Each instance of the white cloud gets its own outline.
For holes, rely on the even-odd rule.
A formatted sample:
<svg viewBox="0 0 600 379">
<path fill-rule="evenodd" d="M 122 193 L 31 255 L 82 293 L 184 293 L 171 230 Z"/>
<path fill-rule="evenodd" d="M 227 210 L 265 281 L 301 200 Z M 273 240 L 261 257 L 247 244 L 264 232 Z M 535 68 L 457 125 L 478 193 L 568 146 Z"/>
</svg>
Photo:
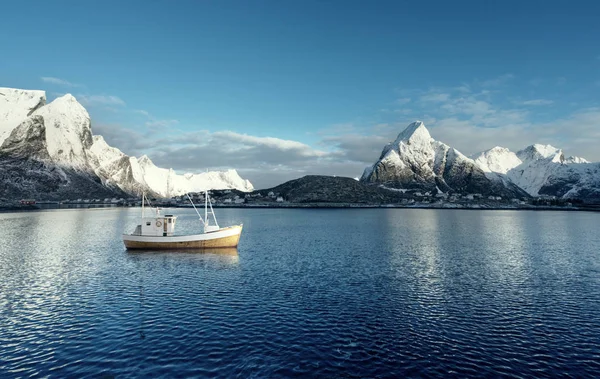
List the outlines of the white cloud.
<svg viewBox="0 0 600 379">
<path fill-rule="evenodd" d="M 129 154 L 136 155 L 148 154 L 160 167 L 171 167 L 180 172 L 199 172 L 206 168 L 215 169 L 235 168 L 243 176 L 251 180 L 257 188 L 265 188 L 309 174 L 318 174 L 354 177 L 360 176 L 364 168 L 376 161 L 386 143 L 392 141 L 413 119 L 409 115 L 417 115 L 425 122 L 433 137 L 469 155 L 497 146 L 503 146 L 515 151 L 534 143 L 550 144 L 563 149 L 567 155 L 577 155 L 593 161 L 600 160 L 600 150 L 596 147 L 600 136 L 600 108 L 581 109 L 552 123 L 535 123 L 535 112 L 545 110 L 533 106 L 550 105 L 550 100 L 534 99 L 511 104 L 498 89 L 482 90 L 481 85 L 498 86 L 512 79 L 513 75 L 505 75 L 498 78 L 480 83 L 472 83 L 450 88 L 436 88 L 429 90 L 404 90 L 393 103 L 397 106 L 410 103 L 410 109 L 387 109 L 384 117 L 394 118 L 386 123 L 363 125 L 353 122 L 334 125 L 313 134 L 320 140 L 312 146 L 299 141 L 251 135 L 230 131 L 211 132 L 204 130 L 158 138 L 152 129 L 143 139 L 140 133 L 107 126 L 100 127 L 100 133 L 105 132 L 107 141 Z M 157 120 L 146 110 L 133 110 L 147 118 L 147 125 L 156 127 L 175 124 L 176 120 Z M 546 83 L 553 83 L 551 77 Z M 532 106 L 525 109 L 522 105 Z"/>
<path fill-rule="evenodd" d="M 81 85 L 69 82 L 69 81 L 62 79 L 54 77 L 41 77 L 42 81 L 47 83 L 59 85 L 67 87 L 81 87 Z"/>
<path fill-rule="evenodd" d="M 530 105 L 537 106 L 550 105 L 554 103 L 554 101 L 545 99 L 533 99 L 535 100 L 530 100 L 522 102 L 523 105 Z"/>
<path fill-rule="evenodd" d="M 102 105 L 115 106 L 124 106 L 127 104 L 123 100 L 116 96 L 108 95 L 87 95 L 81 94 L 76 96 L 83 105 L 92 106 Z"/>
<path fill-rule="evenodd" d="M 118 148 L 128 155 L 139 156 L 147 154 L 158 167 L 172 168 L 180 172 L 200 172 L 207 168 L 213 170 L 235 168 L 244 177 L 249 178 L 258 189 L 279 184 L 284 181 L 310 174 L 340 175 L 345 176 L 355 175 L 364 168 L 364 164 L 352 162 L 331 152 L 320 150 L 298 141 L 288 140 L 272 137 L 261 137 L 229 131 L 211 132 L 204 130 L 170 136 L 161 138 L 152 133 L 145 135 L 139 132 L 116 125 L 100 125 L 94 127 L 94 133 L 103 135 L 108 144 Z"/>
<path fill-rule="evenodd" d="M 215 138 L 222 138 L 234 143 L 239 143 L 243 145 L 258 146 L 262 146 L 284 151 L 294 151 L 298 154 L 304 157 L 321 157 L 327 155 L 326 152 L 313 149 L 306 144 L 290 140 L 285 140 L 273 137 L 257 137 L 230 131 L 225 131 L 221 132 L 216 132 L 211 135 Z"/>
</svg>

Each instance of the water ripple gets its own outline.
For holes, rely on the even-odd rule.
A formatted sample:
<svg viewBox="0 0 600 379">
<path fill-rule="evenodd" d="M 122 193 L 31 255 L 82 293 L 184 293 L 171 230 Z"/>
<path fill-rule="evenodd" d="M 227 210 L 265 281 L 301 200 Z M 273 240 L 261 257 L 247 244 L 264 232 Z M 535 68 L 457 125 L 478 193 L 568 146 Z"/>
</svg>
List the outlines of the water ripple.
<svg viewBox="0 0 600 379">
<path fill-rule="evenodd" d="M 554 377 L 600 377 L 600 256 L 600 239 L 594 228 L 600 215 L 579 213 L 477 212 L 410 210 L 223 210 L 223 224 L 244 222 L 245 228 L 239 251 L 211 252 L 125 252 L 119 234 L 137 220 L 135 211 L 119 209 L 99 212 L 71 211 L 0 215 L 5 234 L 0 254 L 0 377 L 46 376 L 55 377 L 105 376 L 252 377 Z"/>
</svg>

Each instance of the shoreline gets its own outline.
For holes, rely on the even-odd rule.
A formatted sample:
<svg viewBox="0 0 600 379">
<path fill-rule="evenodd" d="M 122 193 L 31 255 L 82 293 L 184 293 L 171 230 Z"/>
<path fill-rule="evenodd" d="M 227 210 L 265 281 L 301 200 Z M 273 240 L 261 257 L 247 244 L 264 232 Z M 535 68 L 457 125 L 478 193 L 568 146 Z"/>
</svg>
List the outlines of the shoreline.
<svg viewBox="0 0 600 379">
<path fill-rule="evenodd" d="M 448 203 L 404 205 L 400 204 L 373 204 L 351 203 L 286 203 L 282 204 L 213 204 L 213 208 L 234 209 L 424 209 L 447 210 L 464 210 L 477 211 L 483 210 L 536 211 L 557 211 L 580 212 L 600 212 L 600 205 L 580 206 L 537 206 L 533 205 L 509 206 L 498 206 L 483 204 L 460 204 Z M 91 206 L 68 206 L 64 207 L 58 206 L 22 206 L 0 207 L 0 213 L 12 213 L 31 212 L 51 210 L 68 210 L 109 209 L 138 208 L 141 206 L 116 206 L 109 204 L 98 204 Z M 160 207 L 163 208 L 188 208 L 192 209 L 192 205 L 179 205 L 167 204 Z"/>
</svg>

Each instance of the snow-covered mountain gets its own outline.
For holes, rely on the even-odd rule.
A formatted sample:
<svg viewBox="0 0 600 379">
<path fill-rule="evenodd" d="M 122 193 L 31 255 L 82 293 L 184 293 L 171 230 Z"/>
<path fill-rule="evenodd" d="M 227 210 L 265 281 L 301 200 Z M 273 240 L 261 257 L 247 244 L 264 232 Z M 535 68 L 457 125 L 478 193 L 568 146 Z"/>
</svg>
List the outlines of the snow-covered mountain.
<svg viewBox="0 0 600 379">
<path fill-rule="evenodd" d="M 27 198 L 33 197 L 38 198 L 41 193 L 44 199 L 56 199 L 76 197 L 95 198 L 102 198 L 125 195 L 118 187 L 104 186 L 99 178 L 95 175 L 56 164 L 48 152 L 46 136 L 46 127 L 42 116 L 36 115 L 27 118 L 11 132 L 8 138 L 4 141 L 0 150 L 0 198 L 4 199 Z"/>
<path fill-rule="evenodd" d="M 83 106 L 69 93 L 47 104 L 45 92 L 5 88 L 0 88 L 0 182 L 6 190 L 0 189 L 0 196 L 9 197 L 34 196 L 48 198 L 59 196 L 66 197 L 87 197 L 105 191 L 103 195 L 116 194 L 139 194 L 144 190 L 158 196 L 168 197 L 211 189 L 237 189 L 243 191 L 253 191 L 253 186 L 249 181 L 241 178 L 234 170 L 178 175 L 171 169 L 158 168 L 146 155 L 139 158 L 127 156 L 117 148 L 109 146 L 101 136 L 93 136 L 90 117 Z"/>
<path fill-rule="evenodd" d="M 583 158 L 570 156 L 566 159 L 562 150 L 549 145 L 534 144 L 516 153 L 504 148 L 497 147 L 474 156 L 475 163 L 492 179 L 499 179 L 513 183 L 521 188 L 532 196 L 546 195 L 567 198 L 600 198 L 600 163 L 591 163 Z"/>
<path fill-rule="evenodd" d="M 379 159 L 374 165 L 366 168 L 360 179 L 365 182 L 386 184 L 385 186 L 406 189 L 425 189 L 433 193 L 440 192 L 476 193 L 515 197 L 548 195 L 565 198 L 600 198 L 600 163 L 591 163 L 583 158 L 571 156 L 566 159 L 561 149 L 548 145 L 535 144 L 515 153 L 503 147 L 495 147 L 471 157 L 467 157 L 444 143 L 434 140 L 423 123 L 418 121 L 411 124 L 392 142 L 385 146 Z"/>
<path fill-rule="evenodd" d="M 525 194 L 519 188 L 508 183 L 490 179 L 480 167 L 472 160 L 453 148 L 441 142 L 434 140 L 425 126 L 422 122 L 418 121 L 411 124 L 402 132 L 398 136 L 395 141 L 385 146 L 379 159 L 373 166 L 366 168 L 362 176 L 361 181 L 373 183 L 380 183 L 392 187 L 406 189 L 423 189 L 435 193 L 440 192 L 477 193 L 484 195 L 494 195 L 515 197 Z"/>
<path fill-rule="evenodd" d="M 3 143 L 13 129 L 39 108 L 45 105 L 46 101 L 45 91 L 36 91 L 7 88 L 0 87 L 0 145 Z"/>
</svg>

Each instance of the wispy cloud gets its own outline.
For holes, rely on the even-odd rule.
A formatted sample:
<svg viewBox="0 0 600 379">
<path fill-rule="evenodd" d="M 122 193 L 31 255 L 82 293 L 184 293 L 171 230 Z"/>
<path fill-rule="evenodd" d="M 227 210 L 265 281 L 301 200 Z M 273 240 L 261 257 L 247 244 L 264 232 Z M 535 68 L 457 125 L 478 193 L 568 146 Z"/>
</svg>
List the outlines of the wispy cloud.
<svg viewBox="0 0 600 379">
<path fill-rule="evenodd" d="M 411 102 L 411 98 L 407 98 L 407 97 L 405 98 L 401 98 L 396 100 L 396 105 L 404 105 L 410 102 Z"/>
<path fill-rule="evenodd" d="M 80 87 L 83 85 L 73 83 L 66 80 L 54 77 L 40 77 L 43 82 L 62 86 L 69 87 Z"/>
<path fill-rule="evenodd" d="M 160 120 L 158 120 L 154 119 L 156 120 L 146 121 L 145 125 L 151 128 L 167 127 L 179 123 L 179 121 L 174 119 Z"/>
<path fill-rule="evenodd" d="M 550 105 L 554 103 L 554 101 L 545 99 L 535 99 L 533 100 L 523 101 L 522 104 L 524 105 L 539 106 Z"/>
<path fill-rule="evenodd" d="M 500 76 L 496 78 L 483 81 L 479 84 L 483 87 L 494 87 L 499 86 L 505 84 L 509 81 L 514 78 L 513 74 L 508 73 Z"/>
<path fill-rule="evenodd" d="M 132 112 L 143 115 L 147 117 L 150 117 L 150 115 L 148 111 L 144 110 L 135 110 Z"/>
<path fill-rule="evenodd" d="M 83 105 L 94 106 L 100 105 L 109 106 L 124 106 L 127 104 L 123 100 L 116 96 L 110 95 L 90 95 L 80 94 L 76 96 Z"/>
<path fill-rule="evenodd" d="M 143 116 L 148 120 L 143 124 L 151 129 L 156 129 L 169 127 L 178 124 L 180 120 L 174 119 L 160 119 L 155 117 L 149 112 L 145 110 L 137 109 L 132 112 Z"/>
<path fill-rule="evenodd" d="M 447 101 L 450 97 L 451 96 L 447 93 L 429 93 L 420 97 L 420 100 L 426 102 L 443 102 Z"/>
</svg>

